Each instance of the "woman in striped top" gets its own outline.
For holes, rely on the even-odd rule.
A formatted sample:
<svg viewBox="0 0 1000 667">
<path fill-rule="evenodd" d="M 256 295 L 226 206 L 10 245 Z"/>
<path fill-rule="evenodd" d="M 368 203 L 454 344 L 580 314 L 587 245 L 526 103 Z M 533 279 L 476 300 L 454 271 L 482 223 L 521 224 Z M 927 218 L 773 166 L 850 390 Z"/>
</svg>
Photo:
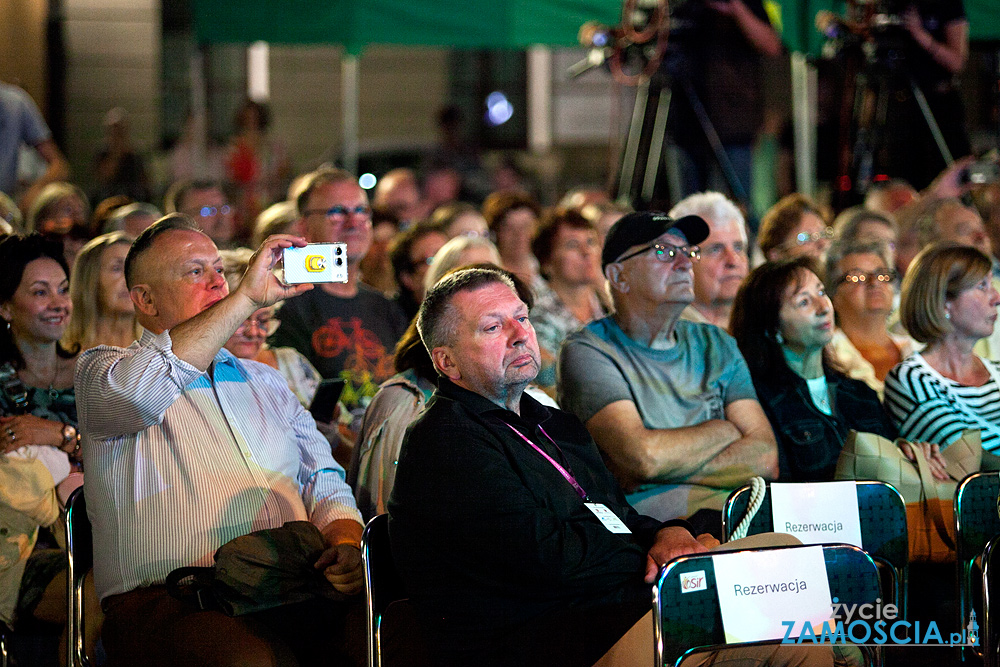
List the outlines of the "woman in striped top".
<svg viewBox="0 0 1000 667">
<path fill-rule="evenodd" d="M 937 243 L 928 246 L 913 260 L 902 284 L 901 321 L 911 336 L 927 345 L 923 352 L 914 354 L 895 367 L 885 379 L 885 407 L 899 427 L 901 436 L 912 441 L 928 441 L 945 447 L 958 438 L 966 428 L 981 431 L 983 449 L 996 452 L 1000 447 L 1000 366 L 973 353 L 975 342 L 993 333 L 1000 296 L 991 283 L 992 264 L 988 256 L 973 247 Z"/>
</svg>

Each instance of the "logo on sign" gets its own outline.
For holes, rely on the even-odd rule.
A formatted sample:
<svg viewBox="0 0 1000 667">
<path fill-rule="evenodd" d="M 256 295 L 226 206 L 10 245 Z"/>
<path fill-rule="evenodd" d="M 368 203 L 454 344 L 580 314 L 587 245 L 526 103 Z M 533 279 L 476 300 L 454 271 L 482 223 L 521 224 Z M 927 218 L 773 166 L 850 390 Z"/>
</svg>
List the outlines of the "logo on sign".
<svg viewBox="0 0 1000 667">
<path fill-rule="evenodd" d="M 707 582 L 704 570 L 700 571 L 685 573 L 681 574 L 681 592 L 686 593 L 704 590 L 707 590 Z"/>
<path fill-rule="evenodd" d="M 305 267 L 307 272 L 315 273 L 324 271 L 326 267 L 326 261 L 324 257 L 320 255 L 308 255 L 305 260 Z"/>
</svg>

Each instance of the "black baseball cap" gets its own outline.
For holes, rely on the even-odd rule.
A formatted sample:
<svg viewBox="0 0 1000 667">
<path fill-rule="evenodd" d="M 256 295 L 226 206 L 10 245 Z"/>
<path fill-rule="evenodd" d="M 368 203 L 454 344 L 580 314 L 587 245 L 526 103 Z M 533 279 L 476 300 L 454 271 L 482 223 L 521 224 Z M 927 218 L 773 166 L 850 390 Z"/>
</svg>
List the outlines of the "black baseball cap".
<svg viewBox="0 0 1000 667">
<path fill-rule="evenodd" d="M 709 235 L 710 231 L 708 225 L 701 217 L 694 215 L 684 216 L 676 220 L 661 212 L 644 212 L 627 213 L 611 227 L 606 237 L 602 253 L 602 268 L 615 261 L 631 247 L 651 242 L 669 230 L 675 229 L 683 234 L 688 244 L 694 245 L 703 242 Z"/>
</svg>

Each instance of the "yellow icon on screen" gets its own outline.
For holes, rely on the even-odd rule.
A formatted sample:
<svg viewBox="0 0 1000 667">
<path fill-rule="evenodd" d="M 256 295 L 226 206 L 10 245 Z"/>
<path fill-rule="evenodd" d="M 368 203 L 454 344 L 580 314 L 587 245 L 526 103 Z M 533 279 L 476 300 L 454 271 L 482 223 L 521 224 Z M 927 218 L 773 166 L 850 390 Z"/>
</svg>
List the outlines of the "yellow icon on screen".
<svg viewBox="0 0 1000 667">
<path fill-rule="evenodd" d="M 305 258 L 305 267 L 307 272 L 314 273 L 323 272 L 326 268 L 326 260 L 324 256 L 320 255 L 310 255 Z"/>
</svg>

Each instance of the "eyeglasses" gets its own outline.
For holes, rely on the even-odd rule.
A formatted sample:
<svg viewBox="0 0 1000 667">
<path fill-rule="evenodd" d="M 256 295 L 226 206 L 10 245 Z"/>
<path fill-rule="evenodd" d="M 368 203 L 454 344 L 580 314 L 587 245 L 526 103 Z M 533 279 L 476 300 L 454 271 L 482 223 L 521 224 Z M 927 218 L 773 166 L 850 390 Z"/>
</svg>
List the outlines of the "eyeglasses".
<svg viewBox="0 0 1000 667">
<path fill-rule="evenodd" d="M 693 245 L 675 246 L 670 244 L 658 243 L 654 243 L 617 259 L 615 263 L 625 261 L 649 250 L 654 250 L 654 255 L 657 260 L 664 263 L 668 263 L 674 261 L 679 255 L 683 255 L 695 261 L 699 260 L 701 256 L 701 250 L 699 245 Z"/>
<path fill-rule="evenodd" d="M 252 335 L 254 326 L 266 336 L 270 336 L 274 334 L 278 327 L 279 321 L 270 315 L 265 315 L 246 319 L 237 329 L 235 332 L 249 338 Z"/>
<path fill-rule="evenodd" d="M 230 214 L 232 210 L 229 205 L 224 205 L 220 207 L 210 206 L 204 206 L 199 209 L 195 215 L 201 218 L 206 218 L 213 217 L 217 215 L 221 215 L 225 216 Z"/>
<path fill-rule="evenodd" d="M 889 284 L 895 279 L 896 275 L 894 270 L 881 271 L 883 272 L 874 273 L 852 272 L 847 274 L 840 279 L 839 283 L 844 284 L 870 285 Z"/>
<path fill-rule="evenodd" d="M 372 212 L 371 206 L 361 205 L 351 208 L 346 207 L 342 205 L 336 205 L 326 209 L 309 209 L 303 212 L 307 216 L 317 214 L 321 214 L 331 220 L 344 220 L 350 215 L 362 217 L 370 217 Z"/>
<path fill-rule="evenodd" d="M 834 231 L 832 227 L 827 227 L 821 231 L 813 233 L 803 232 L 797 233 L 794 239 L 794 244 L 800 246 L 807 244 L 807 243 L 831 239 L 834 235 Z"/>
</svg>

